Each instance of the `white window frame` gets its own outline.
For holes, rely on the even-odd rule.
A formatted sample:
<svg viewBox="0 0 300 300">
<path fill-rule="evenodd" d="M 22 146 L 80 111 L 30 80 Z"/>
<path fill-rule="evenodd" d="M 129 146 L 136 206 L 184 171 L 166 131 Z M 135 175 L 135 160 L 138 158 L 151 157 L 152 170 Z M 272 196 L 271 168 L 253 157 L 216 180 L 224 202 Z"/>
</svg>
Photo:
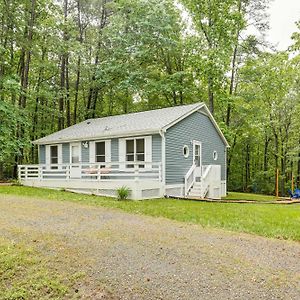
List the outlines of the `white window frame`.
<svg viewBox="0 0 300 300">
<path fill-rule="evenodd" d="M 215 149 L 213 152 L 213 160 L 216 161 L 218 160 L 218 153 Z"/>
<path fill-rule="evenodd" d="M 77 165 L 75 164 L 80 164 L 82 160 L 82 151 L 81 146 L 82 148 L 81 142 L 72 142 L 74 143 L 70 143 L 69 147 L 70 151 L 69 156 L 70 154 L 70 165 L 74 164 Z M 72 163 L 72 146 L 79 146 L 79 162 L 77 163 Z"/>
<path fill-rule="evenodd" d="M 62 144 L 48 144 L 50 145 L 45 145 L 45 159 L 46 165 L 47 167 L 60 169 L 61 168 L 62 160 Z M 58 154 L 58 162 L 57 164 L 53 164 L 51 161 L 51 146 L 57 146 Z"/>
<path fill-rule="evenodd" d="M 189 156 L 189 151 L 190 153 L 189 146 L 188 145 L 184 145 L 182 149 L 182 153 L 185 158 L 188 158 Z M 184 153 L 186 148 L 187 152 L 186 154 Z"/>
<path fill-rule="evenodd" d="M 126 167 L 128 167 L 133 163 L 140 163 L 142 164 L 138 166 L 145 169 L 146 155 L 146 139 L 143 137 L 132 137 L 130 138 L 126 138 L 125 141 L 125 155 Z M 128 161 L 127 158 L 127 141 L 133 141 L 133 153 L 128 154 L 131 155 L 133 155 L 134 159 L 133 161 Z M 142 153 L 143 152 L 138 153 L 137 150 L 137 140 L 144 140 L 144 152 Z M 144 155 L 144 159 L 143 161 L 139 160 L 137 160 L 137 156 L 142 154 Z"/>
<path fill-rule="evenodd" d="M 144 136 L 133 136 L 124 138 L 120 138 L 118 139 L 119 155 L 119 160 L 122 164 L 121 163 L 120 168 L 125 168 L 127 164 L 130 164 L 130 162 L 127 162 L 126 153 L 126 142 L 127 140 L 138 139 L 144 139 L 145 151 L 144 162 L 140 162 L 146 167 L 144 168 L 151 168 L 152 166 L 152 135 L 148 135 Z M 134 162 L 137 163 L 136 159 Z"/>
<path fill-rule="evenodd" d="M 101 164 L 102 164 L 106 166 L 108 165 L 106 164 L 111 162 L 111 140 L 109 139 L 105 139 L 101 140 L 89 141 L 89 151 L 90 163 Z M 96 143 L 100 143 L 98 142 L 104 142 L 105 144 L 105 162 L 96 162 Z"/>
</svg>

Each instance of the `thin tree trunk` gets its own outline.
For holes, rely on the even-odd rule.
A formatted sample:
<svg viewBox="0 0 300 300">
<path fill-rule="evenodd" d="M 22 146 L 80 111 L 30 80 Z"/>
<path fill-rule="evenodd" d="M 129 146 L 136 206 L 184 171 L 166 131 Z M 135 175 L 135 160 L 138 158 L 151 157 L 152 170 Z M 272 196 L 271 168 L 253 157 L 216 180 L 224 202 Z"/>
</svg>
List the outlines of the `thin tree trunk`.
<svg viewBox="0 0 300 300">
<path fill-rule="evenodd" d="M 78 57 L 77 64 L 76 80 L 75 87 L 74 104 L 73 119 L 73 123 L 76 124 L 77 122 L 77 118 L 78 100 L 79 91 L 80 77 L 80 71 L 81 59 L 82 58 Z"/>
<path fill-rule="evenodd" d="M 65 77 L 66 83 L 65 81 L 66 99 L 66 111 L 67 123 L 67 127 L 71 126 L 71 116 L 70 101 L 69 92 L 70 94 L 69 79 L 69 63 L 68 54 L 66 54 L 66 58 L 65 73 Z"/>
</svg>

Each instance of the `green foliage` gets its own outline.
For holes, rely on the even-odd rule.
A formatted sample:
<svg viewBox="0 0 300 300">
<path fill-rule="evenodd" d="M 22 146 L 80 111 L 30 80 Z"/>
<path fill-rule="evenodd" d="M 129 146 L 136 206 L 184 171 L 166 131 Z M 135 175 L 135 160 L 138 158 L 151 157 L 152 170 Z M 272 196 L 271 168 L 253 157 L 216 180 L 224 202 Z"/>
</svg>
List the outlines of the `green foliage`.
<svg viewBox="0 0 300 300">
<path fill-rule="evenodd" d="M 123 186 L 119 188 L 118 187 L 117 192 L 118 200 L 126 200 L 128 198 L 130 191 L 130 189 L 128 187 L 124 186 Z"/>
<path fill-rule="evenodd" d="M 228 186 L 231 190 L 274 193 L 275 169 L 280 169 L 280 191 L 284 194 L 293 174 L 298 176 L 298 185 L 300 185 L 300 149 L 298 127 L 299 104 L 300 26 L 293 36 L 292 56 L 287 52 L 269 51 L 261 46 L 265 41 L 249 34 L 248 26 L 253 26 L 262 34 L 268 29 L 267 9 L 269 0 L 244 1 L 240 0 L 186 0 L 178 1 L 142 0 L 96 1 L 92 0 L 38 1 L 27 0 L 23 1 L 0 1 L 0 121 L 0 178 L 15 176 L 16 164 L 37 162 L 37 149 L 28 142 L 88 118 L 104 116 L 203 101 L 209 104 L 217 121 L 227 138 L 231 147 L 228 154 Z"/>
</svg>

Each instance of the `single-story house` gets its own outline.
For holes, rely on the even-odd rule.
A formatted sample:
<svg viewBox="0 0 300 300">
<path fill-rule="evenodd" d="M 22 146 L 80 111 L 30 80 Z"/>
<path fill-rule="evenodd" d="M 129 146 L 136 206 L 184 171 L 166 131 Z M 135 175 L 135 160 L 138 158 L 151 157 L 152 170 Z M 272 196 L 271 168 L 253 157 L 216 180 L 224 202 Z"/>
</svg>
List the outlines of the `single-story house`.
<svg viewBox="0 0 300 300">
<path fill-rule="evenodd" d="M 23 185 L 30 186 L 64 189 L 107 196 L 116 196 L 118 188 L 124 186 L 130 189 L 130 199 L 146 199 L 167 196 L 185 197 L 218 198 L 226 194 L 226 150 L 229 145 L 213 117 L 204 103 L 193 104 L 173 107 L 86 120 L 80 123 L 54 133 L 33 142 L 39 148 L 39 165 L 19 165 L 19 179 Z"/>
</svg>

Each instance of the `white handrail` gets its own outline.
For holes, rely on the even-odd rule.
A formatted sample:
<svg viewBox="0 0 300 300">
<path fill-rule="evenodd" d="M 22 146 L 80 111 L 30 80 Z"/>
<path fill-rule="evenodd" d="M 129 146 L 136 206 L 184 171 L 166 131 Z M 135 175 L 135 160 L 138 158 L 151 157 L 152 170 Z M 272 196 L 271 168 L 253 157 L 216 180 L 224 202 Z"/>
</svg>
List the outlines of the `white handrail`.
<svg viewBox="0 0 300 300">
<path fill-rule="evenodd" d="M 205 197 L 209 189 L 210 181 L 209 175 L 210 175 L 212 169 L 212 165 L 206 165 L 208 166 L 203 166 L 203 174 L 201 178 L 201 188 L 202 198 L 206 198 Z"/>
<path fill-rule="evenodd" d="M 205 169 L 202 176 L 202 179 L 205 179 L 208 175 L 211 169 L 212 165 L 207 165 L 209 166 L 205 166 Z"/>
<path fill-rule="evenodd" d="M 190 189 L 193 185 L 195 180 L 194 171 L 196 167 L 196 166 L 194 163 L 186 174 L 185 177 L 185 196 L 187 196 Z"/>
<path fill-rule="evenodd" d="M 153 180 L 162 181 L 161 166 L 161 162 L 116 162 L 92 163 L 86 162 L 88 163 L 68 164 L 61 164 L 49 165 L 45 164 L 35 165 L 19 165 L 18 170 L 19 180 L 68 180 L 72 179 L 93 180 L 103 181 L 106 180 Z M 76 175 L 72 174 L 72 170 L 76 172 Z"/>
</svg>

